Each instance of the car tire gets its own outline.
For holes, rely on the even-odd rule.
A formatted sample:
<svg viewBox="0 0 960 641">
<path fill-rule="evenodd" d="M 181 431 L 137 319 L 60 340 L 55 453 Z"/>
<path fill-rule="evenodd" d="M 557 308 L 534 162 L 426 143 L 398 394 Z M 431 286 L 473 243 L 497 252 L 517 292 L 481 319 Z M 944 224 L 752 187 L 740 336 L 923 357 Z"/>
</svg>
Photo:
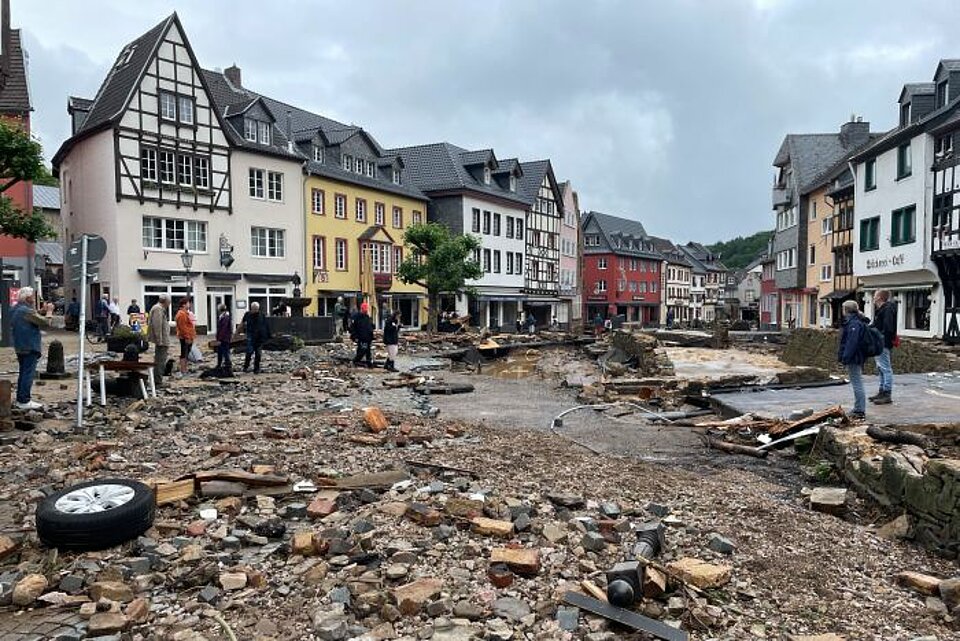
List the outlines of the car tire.
<svg viewBox="0 0 960 641">
<path fill-rule="evenodd" d="M 38 537 L 43 544 L 63 550 L 102 550 L 135 538 L 151 527 L 155 516 L 155 497 L 152 489 L 140 482 L 122 479 L 98 479 L 71 486 L 48 496 L 38 506 L 36 512 L 36 525 Z"/>
</svg>

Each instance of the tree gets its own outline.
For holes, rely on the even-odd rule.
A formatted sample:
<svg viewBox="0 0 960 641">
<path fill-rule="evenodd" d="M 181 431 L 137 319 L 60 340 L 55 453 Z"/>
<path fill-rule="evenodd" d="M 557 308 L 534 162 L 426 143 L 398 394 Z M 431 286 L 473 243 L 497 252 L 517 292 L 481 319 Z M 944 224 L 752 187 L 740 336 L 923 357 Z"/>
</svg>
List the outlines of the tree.
<svg viewBox="0 0 960 641">
<path fill-rule="evenodd" d="M 426 223 L 409 226 L 403 238 L 407 249 L 406 256 L 398 268 L 398 279 L 405 284 L 418 284 L 428 291 L 428 315 L 430 331 L 436 331 L 440 292 L 458 292 L 468 289 L 465 282 L 482 277 L 483 272 L 478 262 L 473 259 L 473 253 L 481 247 L 480 238 L 468 234 L 452 236 L 447 227 L 436 223 Z"/>
<path fill-rule="evenodd" d="M 14 123 L 0 120 L 0 234 L 27 239 L 34 242 L 45 237 L 53 236 L 55 232 L 47 223 L 42 213 L 36 208 L 30 212 L 25 212 L 17 208 L 9 197 L 2 195 L 18 183 L 37 180 L 43 180 L 47 172 L 42 162 L 41 147 L 28 133 Z"/>
<path fill-rule="evenodd" d="M 706 247 L 711 251 L 720 254 L 722 262 L 729 268 L 735 270 L 744 268 L 756 258 L 767 250 L 768 242 L 773 232 L 767 231 L 762 231 L 747 237 L 739 236 L 729 241 L 715 243 Z"/>
</svg>

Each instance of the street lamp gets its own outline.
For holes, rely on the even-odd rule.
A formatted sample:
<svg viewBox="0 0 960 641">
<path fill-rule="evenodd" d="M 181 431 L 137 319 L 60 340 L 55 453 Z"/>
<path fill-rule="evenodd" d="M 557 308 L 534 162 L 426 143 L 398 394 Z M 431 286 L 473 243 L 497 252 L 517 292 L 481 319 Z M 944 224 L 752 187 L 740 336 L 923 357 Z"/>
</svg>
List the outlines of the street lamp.
<svg viewBox="0 0 960 641">
<path fill-rule="evenodd" d="M 192 300 L 192 285 L 190 279 L 190 273 L 193 263 L 193 255 L 186 246 L 181 256 L 181 260 L 185 271 L 188 290 L 187 294 L 188 300 Z"/>
</svg>

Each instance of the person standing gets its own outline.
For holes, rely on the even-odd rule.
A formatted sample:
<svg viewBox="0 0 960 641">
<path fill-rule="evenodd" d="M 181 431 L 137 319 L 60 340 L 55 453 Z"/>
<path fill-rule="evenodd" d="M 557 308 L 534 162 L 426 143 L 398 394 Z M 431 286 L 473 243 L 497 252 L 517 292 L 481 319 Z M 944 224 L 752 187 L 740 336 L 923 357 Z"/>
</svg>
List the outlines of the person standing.
<svg viewBox="0 0 960 641">
<path fill-rule="evenodd" d="M 259 374 L 261 370 L 261 360 L 263 343 L 270 338 L 270 330 L 268 321 L 265 315 L 261 313 L 259 303 L 252 302 L 248 311 L 243 316 L 241 325 L 246 337 L 246 350 L 243 371 L 247 373 L 252 357 L 254 366 L 254 374 Z"/>
<path fill-rule="evenodd" d="M 604 326 L 604 320 L 602 314 L 598 311 L 595 315 L 593 321 L 594 331 L 595 337 L 599 338 L 602 335 Z"/>
<path fill-rule="evenodd" d="M 223 376 L 232 376 L 231 350 L 231 346 L 233 335 L 232 316 L 229 310 L 225 304 L 221 303 L 218 307 L 218 313 L 216 336 L 217 344 L 217 364 L 216 368 Z"/>
<path fill-rule="evenodd" d="M 366 302 L 362 302 L 359 312 L 355 315 L 351 329 L 353 339 L 356 341 L 356 353 L 353 363 L 358 366 L 364 360 L 367 368 L 372 368 L 372 343 L 374 336 L 374 331 L 372 319 L 369 315 L 369 304 Z"/>
<path fill-rule="evenodd" d="M 865 419 L 866 400 L 863 379 L 863 365 L 866 359 L 861 348 L 861 341 L 864 333 L 867 329 L 866 319 L 860 314 L 858 303 L 852 300 L 844 301 L 842 308 L 844 317 L 842 323 L 842 329 L 838 352 L 838 361 L 845 365 L 854 394 L 854 409 L 848 416 L 853 419 L 860 420 Z"/>
<path fill-rule="evenodd" d="M 338 296 L 334 307 L 335 325 L 335 331 L 338 336 L 347 333 L 348 329 L 348 309 L 344 301 L 343 296 Z"/>
<path fill-rule="evenodd" d="M 50 327 L 49 320 L 44 316 L 40 316 L 35 309 L 35 290 L 30 287 L 22 287 L 18 294 L 18 303 L 11 312 L 11 326 L 13 343 L 19 366 L 16 395 L 16 404 L 19 409 L 27 410 L 40 409 L 42 405 L 31 400 L 31 392 L 37 364 L 42 354 L 40 327 Z M 45 307 L 45 314 L 51 314 L 53 305 L 48 303 Z"/>
<path fill-rule="evenodd" d="M 154 344 L 154 369 L 155 385 L 161 386 L 168 359 L 170 340 L 169 311 L 170 300 L 168 295 L 161 294 L 156 304 L 150 309 L 147 322 L 148 328 L 147 339 Z"/>
<path fill-rule="evenodd" d="M 96 310 L 96 317 L 98 333 L 98 342 L 103 342 L 109 334 L 110 326 L 110 308 L 108 295 L 105 293 L 97 303 Z"/>
<path fill-rule="evenodd" d="M 112 330 L 116 328 L 120 324 L 121 318 L 119 299 L 115 297 L 110 301 L 108 301 L 108 305 L 110 328 Z"/>
<path fill-rule="evenodd" d="M 890 300 L 890 291 L 882 289 L 876 292 L 874 296 L 874 317 L 871 326 L 876 328 L 883 334 L 884 346 L 882 353 L 876 356 L 875 360 L 879 378 L 879 392 L 868 399 L 875 404 L 879 405 L 892 403 L 893 373 L 891 359 L 891 352 L 896 339 L 898 322 L 897 317 L 897 305 L 895 301 Z"/>
<path fill-rule="evenodd" d="M 188 357 L 193 346 L 196 336 L 196 328 L 194 318 L 190 311 L 191 303 L 190 298 L 186 297 L 180 301 L 179 308 L 175 318 L 177 333 L 180 343 L 180 349 L 179 368 L 181 376 L 187 373 L 188 365 Z"/>
<path fill-rule="evenodd" d="M 528 310 L 526 318 L 526 325 L 529 336 L 535 334 L 536 328 L 536 319 L 532 312 Z"/>
<path fill-rule="evenodd" d="M 128 316 L 134 314 L 141 314 L 141 309 L 136 299 L 132 299 L 130 305 L 128 305 L 126 312 Z"/>
<path fill-rule="evenodd" d="M 384 367 L 387 371 L 396 372 L 395 360 L 397 356 L 399 347 L 399 337 L 401 329 L 400 310 L 394 310 L 388 318 L 384 326 L 383 333 L 383 339 L 387 352 L 387 359 Z"/>
<path fill-rule="evenodd" d="M 72 297 L 71 302 L 67 305 L 65 315 L 65 329 L 70 330 L 79 329 L 80 306 L 75 297 Z"/>
</svg>

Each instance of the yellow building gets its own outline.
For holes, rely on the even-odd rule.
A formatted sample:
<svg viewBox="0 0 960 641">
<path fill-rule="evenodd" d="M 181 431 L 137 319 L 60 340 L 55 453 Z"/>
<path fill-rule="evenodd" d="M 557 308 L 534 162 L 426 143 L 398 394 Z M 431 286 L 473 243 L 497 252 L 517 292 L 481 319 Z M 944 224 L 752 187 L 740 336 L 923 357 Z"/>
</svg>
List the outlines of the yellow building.
<svg viewBox="0 0 960 641">
<path fill-rule="evenodd" d="M 394 155 L 387 155 L 373 137 L 359 127 L 341 123 L 264 97 L 268 108 L 280 124 L 286 122 L 295 146 L 308 159 L 304 164 L 304 191 L 306 260 L 303 295 L 314 300 L 304 313 L 332 317 L 338 295 L 354 310 L 363 299 L 375 306 L 375 319 L 379 326 L 391 310 L 400 310 L 403 326 L 418 327 L 426 322 L 426 296 L 423 287 L 401 283 L 397 277 L 397 269 L 405 254 L 404 234 L 409 225 L 425 222 L 427 199 L 414 185 L 405 183 L 402 160 Z"/>
<path fill-rule="evenodd" d="M 832 312 L 829 296 L 833 291 L 833 268 L 834 264 L 832 226 L 833 216 L 832 201 L 826 196 L 830 189 L 830 182 L 816 188 L 807 195 L 807 225 L 806 276 L 807 292 L 803 307 L 804 316 L 798 326 L 821 328 L 832 326 Z"/>
</svg>

